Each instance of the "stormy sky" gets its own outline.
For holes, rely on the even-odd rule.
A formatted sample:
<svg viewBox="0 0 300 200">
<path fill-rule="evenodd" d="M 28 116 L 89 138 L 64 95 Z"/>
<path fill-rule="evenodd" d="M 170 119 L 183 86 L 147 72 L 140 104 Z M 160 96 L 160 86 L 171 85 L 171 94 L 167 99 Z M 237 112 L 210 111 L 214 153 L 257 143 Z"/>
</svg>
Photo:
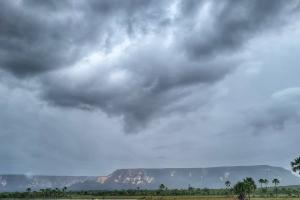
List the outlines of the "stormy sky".
<svg viewBox="0 0 300 200">
<path fill-rule="evenodd" d="M 296 0 L 164 0 L 160 1 L 142 0 L 47 0 L 1 0 L 0 6 L 0 174 L 14 174 L 105 175 L 118 168 L 161 167 L 195 167 L 267 164 L 289 168 L 290 161 L 299 155 L 300 127 L 300 20 L 300 2 Z"/>
</svg>

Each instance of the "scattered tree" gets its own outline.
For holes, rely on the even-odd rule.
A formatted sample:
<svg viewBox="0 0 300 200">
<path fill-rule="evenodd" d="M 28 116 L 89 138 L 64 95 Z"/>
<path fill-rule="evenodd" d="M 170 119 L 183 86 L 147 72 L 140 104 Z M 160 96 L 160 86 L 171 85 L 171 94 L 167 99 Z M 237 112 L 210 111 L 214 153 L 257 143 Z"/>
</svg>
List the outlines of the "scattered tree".
<svg viewBox="0 0 300 200">
<path fill-rule="evenodd" d="M 267 190 L 268 184 L 269 183 L 268 179 L 264 179 L 264 182 L 266 190 Z"/>
<path fill-rule="evenodd" d="M 63 192 L 63 196 L 66 196 L 67 187 L 65 187 L 67 186 L 63 187 L 62 192 Z"/>
<path fill-rule="evenodd" d="M 245 200 L 246 189 L 246 185 L 245 182 L 239 182 L 235 184 L 233 188 L 234 193 L 238 195 L 238 199 L 241 200 Z"/>
<path fill-rule="evenodd" d="M 224 182 L 226 183 L 225 184 L 226 188 L 230 188 L 231 184 L 232 183 L 228 180 Z"/>
<path fill-rule="evenodd" d="M 261 191 L 263 191 L 263 186 L 265 179 L 262 179 L 262 178 L 257 181 L 260 183 Z"/>
<path fill-rule="evenodd" d="M 256 190 L 256 186 L 255 182 L 251 177 L 247 177 L 242 182 L 238 182 L 235 186 L 234 184 L 233 190 L 237 195 L 238 193 L 238 199 L 241 200 L 245 200 L 246 196 L 247 195 L 248 195 L 248 199 L 250 200 L 251 196 L 252 193 Z"/>
<path fill-rule="evenodd" d="M 292 170 L 295 172 L 299 172 L 300 175 L 300 156 L 293 161 L 291 163 Z"/>
<path fill-rule="evenodd" d="M 229 190 L 231 186 L 231 183 L 228 179 L 226 182 L 225 180 L 225 184 L 227 191 L 228 195 L 229 194 Z"/>
<path fill-rule="evenodd" d="M 277 186 L 280 182 L 279 179 L 275 178 L 272 180 L 273 185 L 274 184 L 275 187 L 276 199 L 278 195 L 278 191 Z"/>
<path fill-rule="evenodd" d="M 159 189 L 161 190 L 165 190 L 166 186 L 164 184 L 160 184 Z"/>
<path fill-rule="evenodd" d="M 255 191 L 257 187 L 254 180 L 250 177 L 248 177 L 244 179 L 245 187 L 246 185 L 246 190 L 245 190 L 248 195 L 249 200 L 250 200 L 251 194 Z"/>
<path fill-rule="evenodd" d="M 188 187 L 189 195 L 193 194 L 192 193 L 194 188 L 189 184 Z"/>
<path fill-rule="evenodd" d="M 27 195 L 29 197 L 31 192 L 31 188 L 28 188 L 26 189 Z"/>
</svg>

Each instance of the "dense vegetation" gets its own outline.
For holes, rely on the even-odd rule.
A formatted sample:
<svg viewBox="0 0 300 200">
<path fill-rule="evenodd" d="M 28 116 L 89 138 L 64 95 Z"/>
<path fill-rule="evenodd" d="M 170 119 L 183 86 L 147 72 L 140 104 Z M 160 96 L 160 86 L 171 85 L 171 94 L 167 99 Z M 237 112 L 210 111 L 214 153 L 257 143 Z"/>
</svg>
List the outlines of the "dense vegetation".
<svg viewBox="0 0 300 200">
<path fill-rule="evenodd" d="M 161 187 L 157 190 L 144 190 L 138 188 L 134 190 L 117 190 L 109 191 L 111 190 L 93 191 L 67 191 L 67 188 L 59 189 L 44 189 L 37 191 L 31 191 L 28 187 L 27 191 L 21 192 L 6 192 L 0 193 L 0 198 L 93 198 L 97 197 L 120 196 L 135 196 L 139 197 L 160 196 L 216 196 L 231 197 L 235 194 L 241 193 L 248 196 L 265 197 L 296 197 L 300 198 L 300 186 L 280 187 L 276 187 L 260 188 L 256 190 L 253 188 L 248 189 L 244 184 L 248 184 L 246 178 L 243 182 L 239 182 L 232 188 L 221 189 L 195 188 L 190 187 L 187 189 L 168 189 L 167 187 L 161 188 Z"/>
</svg>

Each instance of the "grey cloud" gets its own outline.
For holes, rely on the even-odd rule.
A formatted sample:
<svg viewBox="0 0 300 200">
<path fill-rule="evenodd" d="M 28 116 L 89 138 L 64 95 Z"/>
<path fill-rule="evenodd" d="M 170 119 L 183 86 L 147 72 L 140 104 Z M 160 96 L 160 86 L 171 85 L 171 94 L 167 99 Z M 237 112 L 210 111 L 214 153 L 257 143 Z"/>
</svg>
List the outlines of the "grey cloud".
<svg viewBox="0 0 300 200">
<path fill-rule="evenodd" d="M 199 25 L 196 21 L 192 24 L 188 24 L 181 36 L 181 44 L 187 53 L 189 55 L 193 58 L 202 59 L 208 56 L 214 56 L 220 53 L 232 53 L 241 47 L 250 39 L 258 33 L 265 30 L 269 27 L 275 27 L 277 29 L 283 25 L 288 16 L 293 14 L 297 11 L 299 11 L 299 1 L 289 1 L 289 2 L 282 0 L 271 1 L 265 0 L 258 0 L 250 1 L 246 0 L 238 1 L 231 0 L 229 1 L 208 1 L 211 5 L 208 7 L 204 7 L 200 8 L 194 5 L 195 1 L 188 1 L 184 4 L 192 4 L 184 7 L 193 7 L 193 10 L 198 9 L 197 11 L 207 12 L 209 17 L 205 23 Z M 182 20 L 186 20 L 184 15 Z M 190 18 L 188 22 L 190 23 Z"/>
<path fill-rule="evenodd" d="M 123 29 L 129 30 L 133 32 L 146 27 L 142 23 L 144 18 L 152 17 L 151 12 L 156 13 L 158 19 L 160 11 L 158 5 L 156 6 L 150 1 L 89 1 L 87 4 L 79 1 L 46 1 L 32 0 L 15 2 L 9 1 L 1 1 L 0 8 L 0 67 L 12 72 L 18 76 L 30 76 L 39 73 L 51 70 L 70 66 L 76 62 L 85 55 L 92 51 L 102 50 L 101 51 L 109 50 L 110 45 L 118 41 Z M 135 27 L 135 30 L 128 27 Z M 147 8 L 151 8 L 150 13 Z"/>
<path fill-rule="evenodd" d="M 37 15 L 35 13 L 31 8 L 27 8 L 17 4 L 17 2 L 1 1 L 1 14 L 0 18 L 1 20 L 0 43 L 1 67 L 10 71 L 17 75 L 22 76 L 28 75 L 30 76 L 34 73 L 42 72 L 50 69 L 59 67 L 64 63 L 71 62 L 71 54 L 73 54 L 70 43 L 71 42 L 67 40 L 68 34 L 65 30 L 71 27 L 65 27 L 61 19 L 53 20 L 49 16 L 60 13 L 54 13 L 51 11 L 45 10 L 43 16 Z"/>
<path fill-rule="evenodd" d="M 125 123 L 125 131 L 130 132 L 137 131 L 146 126 L 154 119 L 158 119 L 175 112 L 185 112 L 196 108 L 208 102 L 211 96 L 206 96 L 212 86 L 234 70 L 239 64 L 241 59 L 233 54 L 229 56 L 223 52 L 233 53 L 258 32 L 266 29 L 272 24 L 286 18 L 293 9 L 287 6 L 280 0 L 274 2 L 266 1 L 174 1 L 127 1 L 23 1 L 19 3 L 8 1 L 1 1 L 0 21 L 1 25 L 0 38 L 0 67 L 20 77 L 34 77 L 40 86 L 42 98 L 54 105 L 65 107 L 73 107 L 91 110 L 99 109 L 111 116 L 121 117 Z M 190 104 L 193 93 L 199 93 L 202 98 L 197 97 L 199 102 L 193 101 L 194 106 Z"/>
<path fill-rule="evenodd" d="M 0 106 L 1 110 L 0 115 L 0 139 L 1 143 L 0 148 L 0 157 L 2 161 L 0 168 L 1 174 L 20 174 L 27 173 L 57 175 L 105 175 L 111 173 L 114 163 L 130 163 L 130 154 L 134 156 L 132 148 L 125 143 L 124 136 L 112 120 L 99 113 L 93 113 L 82 110 L 70 109 L 68 110 L 48 107 L 31 91 L 18 88 L 13 89 L 0 84 L 0 95 L 1 93 Z M 123 151 L 126 147 L 126 152 Z"/>
<path fill-rule="evenodd" d="M 253 129 L 255 133 L 259 133 L 269 128 L 276 130 L 283 130 L 288 123 L 296 123 L 300 121 L 300 88 L 290 88 L 277 92 L 273 94 L 269 101 L 248 111 L 248 123 Z"/>
<path fill-rule="evenodd" d="M 71 84 L 66 84 L 66 82 L 71 82 L 74 77 L 71 77 L 72 72 L 68 72 L 58 79 L 57 74 L 47 77 L 47 82 L 44 83 L 46 92 L 44 98 L 48 101 L 61 106 L 67 106 L 91 109 L 100 108 L 110 115 L 114 115 L 121 116 L 125 122 L 125 130 L 128 132 L 137 131 L 141 128 L 145 127 L 152 119 L 173 113 L 177 111 L 182 111 L 186 110 L 185 105 L 180 103 L 188 98 L 194 92 L 205 95 L 206 101 L 210 98 L 204 94 L 208 91 L 204 86 L 212 84 L 221 79 L 233 69 L 237 61 L 223 61 L 221 67 L 219 61 L 204 62 L 200 64 L 188 61 L 185 57 L 172 58 L 172 53 L 159 50 L 155 52 L 150 52 L 142 46 L 135 51 L 127 51 L 127 55 L 116 58 L 117 62 L 109 66 L 110 60 L 105 61 L 105 66 L 100 63 L 93 67 L 98 70 L 90 72 L 85 78 L 83 82 L 79 81 Z M 193 105 L 188 105 L 188 107 L 195 108 L 197 104 L 204 103 L 198 96 L 198 102 Z M 141 61 L 136 61 L 137 56 Z M 113 80 L 115 75 L 118 80 Z"/>
<path fill-rule="evenodd" d="M 300 111 L 299 47 L 300 23 L 292 17 L 296 1 L 277 7 L 282 1 L 272 1 L 274 7 L 271 12 L 264 6 L 265 13 L 259 8 L 253 9 L 254 4 L 260 5 L 268 1 L 225 1 L 125 1 L 37 1 L 0 1 L 0 148 L 0 174 L 11 173 L 74 175 L 108 175 L 116 168 L 159 167 L 200 167 L 206 166 L 267 164 L 289 167 L 289 162 L 297 156 L 299 143 Z M 244 18 L 236 18 L 231 14 L 249 7 Z M 143 134 L 124 135 L 123 125 L 127 132 L 139 131 Z M 228 30 L 236 22 L 247 23 Z M 250 11 L 262 13 L 251 19 Z M 233 33 L 232 37 L 219 33 Z M 189 36 L 195 40 L 187 43 Z"/>
</svg>

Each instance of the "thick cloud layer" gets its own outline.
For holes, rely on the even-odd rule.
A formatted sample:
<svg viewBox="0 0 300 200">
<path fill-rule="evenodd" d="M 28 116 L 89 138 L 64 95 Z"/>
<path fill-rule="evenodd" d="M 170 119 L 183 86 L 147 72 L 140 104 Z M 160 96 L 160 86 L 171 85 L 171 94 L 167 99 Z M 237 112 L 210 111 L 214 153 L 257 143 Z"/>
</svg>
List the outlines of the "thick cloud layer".
<svg viewBox="0 0 300 200">
<path fill-rule="evenodd" d="M 116 168 L 157 167 L 191 167 L 225 165 L 269 164 L 289 167 L 289 162 L 298 155 L 300 109 L 299 100 L 300 72 L 299 65 L 300 45 L 299 0 L 239 0 L 208 0 L 198 1 L 188 0 L 162 1 L 126 0 L 53 1 L 26 0 L 10 1 L 0 1 L 0 158 L 1 162 L 0 173 L 15 173 L 93 175 L 106 175 Z M 142 133 L 129 135 L 125 133 Z"/>
<path fill-rule="evenodd" d="M 194 10 L 192 18 L 186 18 L 187 13 L 182 12 L 182 18 L 187 21 L 188 25 L 185 30 L 187 30 L 182 34 L 183 40 L 182 44 L 185 49 L 187 54 L 195 58 L 202 58 L 206 56 L 218 55 L 221 53 L 231 53 L 235 50 L 237 50 L 247 42 L 253 35 L 265 30 L 270 27 L 276 25 L 276 29 L 280 27 L 284 21 L 287 13 L 296 12 L 298 11 L 297 4 L 293 5 L 289 5 L 284 1 L 279 1 L 277 0 L 272 2 L 264 0 L 244 1 L 232 1 L 212 1 L 205 4 L 199 9 Z M 198 5 L 194 2 L 186 1 L 185 4 L 194 3 L 193 7 Z M 197 24 L 202 20 L 207 23 Z M 200 15 L 207 15 L 205 18 Z M 189 8 L 186 12 L 191 12 Z"/>
<path fill-rule="evenodd" d="M 114 43 L 125 38 L 121 34 L 137 31 L 137 29 L 148 29 L 147 24 L 143 24 L 144 19 L 149 18 L 152 12 L 158 12 L 157 18 L 160 18 L 160 8 L 152 5 L 156 5 L 150 1 L 90 1 L 87 3 L 76 1 L 34 1 L 2 1 L 0 6 L 1 10 L 1 66 L 5 69 L 19 76 L 29 76 L 50 70 L 71 66 L 83 57 L 89 53 L 97 51 L 108 51 L 110 46 Z"/>
<path fill-rule="evenodd" d="M 294 5 L 278 0 L 274 2 L 257 0 L 259 1 L 164 1 L 159 2 L 145 1 L 46 1 L 1 1 L 1 46 L 1 67 L 20 77 L 30 77 L 35 76 L 42 88 L 42 95 L 45 100 L 60 106 L 94 109 L 99 109 L 110 115 L 123 117 L 125 124 L 125 130 L 129 132 L 137 131 L 147 125 L 151 120 L 182 109 L 181 101 L 189 97 L 192 92 L 207 90 L 208 86 L 221 80 L 238 66 L 240 59 L 236 53 L 250 39 L 259 32 L 267 30 L 276 24 L 276 28 L 280 27 L 287 17 L 297 10 L 297 2 L 291 1 Z"/>
</svg>

